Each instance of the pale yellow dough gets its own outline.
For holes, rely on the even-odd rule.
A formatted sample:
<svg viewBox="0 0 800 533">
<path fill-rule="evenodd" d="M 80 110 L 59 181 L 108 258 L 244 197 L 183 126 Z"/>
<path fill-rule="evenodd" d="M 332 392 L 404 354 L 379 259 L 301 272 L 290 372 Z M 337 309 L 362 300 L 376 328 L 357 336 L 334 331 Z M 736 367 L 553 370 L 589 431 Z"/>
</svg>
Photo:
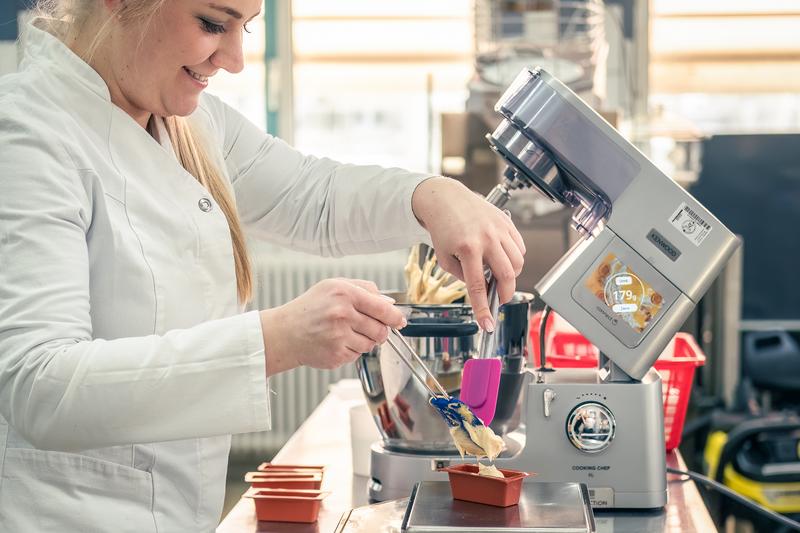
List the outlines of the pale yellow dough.
<svg viewBox="0 0 800 533">
<path fill-rule="evenodd" d="M 478 475 L 489 477 L 504 478 L 503 473 L 493 465 L 484 465 L 478 461 Z"/>
<path fill-rule="evenodd" d="M 505 446 L 503 439 L 495 434 L 489 427 L 482 424 L 476 426 L 472 423 L 475 419 L 474 415 L 464 403 L 458 407 L 458 412 L 464 421 L 463 427 L 459 426 L 450 428 L 450 432 L 456 446 L 462 456 L 466 453 L 480 458 L 486 456 L 491 462 L 501 453 Z"/>
</svg>

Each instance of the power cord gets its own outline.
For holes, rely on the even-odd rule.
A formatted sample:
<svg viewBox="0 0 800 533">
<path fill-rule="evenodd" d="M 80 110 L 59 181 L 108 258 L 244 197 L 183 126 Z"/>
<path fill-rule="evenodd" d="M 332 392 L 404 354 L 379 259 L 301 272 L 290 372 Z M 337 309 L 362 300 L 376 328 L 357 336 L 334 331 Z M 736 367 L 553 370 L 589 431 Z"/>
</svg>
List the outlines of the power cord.
<svg viewBox="0 0 800 533">
<path fill-rule="evenodd" d="M 688 477 L 696 482 L 701 484 L 710 489 L 715 490 L 743 505 L 753 511 L 795 531 L 800 531 L 800 523 L 764 507 L 732 490 L 721 483 L 708 477 L 693 471 L 686 471 L 667 467 L 667 472 L 674 474 Z"/>
</svg>

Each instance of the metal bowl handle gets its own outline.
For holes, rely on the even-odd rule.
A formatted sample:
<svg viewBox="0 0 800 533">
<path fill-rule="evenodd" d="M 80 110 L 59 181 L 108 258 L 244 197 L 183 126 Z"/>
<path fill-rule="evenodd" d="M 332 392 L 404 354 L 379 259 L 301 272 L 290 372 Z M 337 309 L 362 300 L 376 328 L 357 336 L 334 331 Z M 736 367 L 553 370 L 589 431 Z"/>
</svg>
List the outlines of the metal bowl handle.
<svg viewBox="0 0 800 533">
<path fill-rule="evenodd" d="M 465 337 L 474 335 L 480 330 L 476 322 L 451 322 L 447 323 L 427 322 L 421 322 L 417 323 L 411 322 L 399 332 L 406 337 Z"/>
</svg>

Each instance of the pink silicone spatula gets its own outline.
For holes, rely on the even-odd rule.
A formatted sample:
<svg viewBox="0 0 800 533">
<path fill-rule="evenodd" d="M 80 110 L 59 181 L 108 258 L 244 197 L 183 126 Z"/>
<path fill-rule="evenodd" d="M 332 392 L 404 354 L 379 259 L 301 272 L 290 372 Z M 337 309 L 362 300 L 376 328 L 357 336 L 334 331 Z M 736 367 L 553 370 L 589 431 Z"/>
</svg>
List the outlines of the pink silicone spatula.
<svg viewBox="0 0 800 533">
<path fill-rule="evenodd" d="M 496 356 L 497 339 L 496 332 L 482 331 L 479 350 L 477 357 L 467 360 L 463 368 L 462 375 L 460 398 L 485 425 L 489 425 L 493 420 L 496 410 L 502 365 L 500 358 Z M 490 273 L 489 277 L 488 292 L 489 306 L 495 326 L 498 314 L 499 300 L 496 289 L 496 281 Z"/>
</svg>

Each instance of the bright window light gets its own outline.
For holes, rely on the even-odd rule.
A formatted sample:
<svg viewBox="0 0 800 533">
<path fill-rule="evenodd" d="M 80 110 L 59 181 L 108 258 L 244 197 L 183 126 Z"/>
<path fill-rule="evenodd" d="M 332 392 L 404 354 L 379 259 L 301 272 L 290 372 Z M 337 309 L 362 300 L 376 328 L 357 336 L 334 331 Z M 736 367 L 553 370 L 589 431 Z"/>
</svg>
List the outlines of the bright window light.
<svg viewBox="0 0 800 533">
<path fill-rule="evenodd" d="M 437 172 L 440 158 L 439 138 L 440 134 L 439 115 L 444 112 L 463 111 L 467 93 L 467 83 L 472 73 L 473 38 L 471 2 L 463 0 L 412 0 L 400 2 L 353 0 L 328 1 L 314 0 L 294 0 L 293 5 L 294 115 L 294 145 L 303 151 L 355 163 L 371 163 Z"/>
<path fill-rule="evenodd" d="M 730 0 L 723 2 L 712 0 L 651 0 L 650 84 L 651 101 L 674 113 L 692 120 L 706 133 L 757 131 L 797 131 L 800 127 L 800 40 L 797 36 L 800 25 L 800 3 L 795 0 Z"/>
</svg>

